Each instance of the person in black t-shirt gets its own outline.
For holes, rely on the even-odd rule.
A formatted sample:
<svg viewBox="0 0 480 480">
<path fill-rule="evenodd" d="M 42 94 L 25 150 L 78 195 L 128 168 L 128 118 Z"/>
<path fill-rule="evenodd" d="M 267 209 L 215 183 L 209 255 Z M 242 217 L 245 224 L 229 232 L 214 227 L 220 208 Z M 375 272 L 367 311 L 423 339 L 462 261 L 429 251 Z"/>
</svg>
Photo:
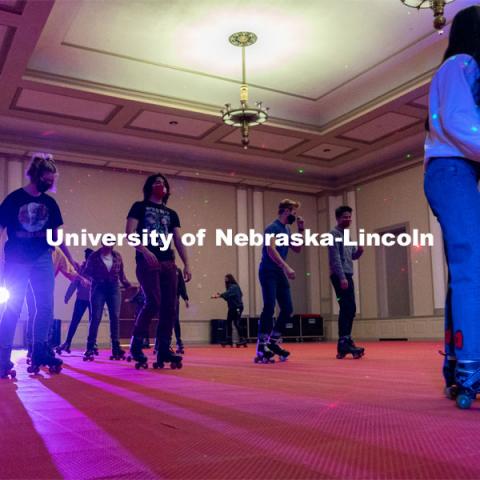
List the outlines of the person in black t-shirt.
<svg viewBox="0 0 480 480">
<path fill-rule="evenodd" d="M 30 182 L 27 186 L 16 190 L 8 195 L 0 206 L 0 235 L 6 227 L 8 238 L 5 248 L 5 260 L 4 281 L 10 296 L 0 322 L 0 378 L 11 375 L 13 365 L 10 359 L 15 330 L 24 300 L 28 284 L 32 287 L 37 309 L 33 329 L 33 343 L 32 362 L 28 372 L 37 372 L 40 365 L 49 365 L 52 371 L 60 372 L 62 361 L 56 358 L 53 352 L 48 346 L 48 333 L 53 320 L 54 270 L 52 260 L 52 249 L 47 242 L 46 230 L 51 228 L 53 241 L 57 240 L 57 230 L 63 223 L 61 213 L 56 201 L 45 193 L 54 185 L 57 171 L 55 163 L 50 154 L 34 154 L 27 172 Z M 76 266 L 65 244 L 60 247 L 72 264 Z"/>
<path fill-rule="evenodd" d="M 151 241 L 147 246 L 141 245 L 136 248 L 136 274 L 146 298 L 145 304 L 136 319 L 131 341 L 130 350 L 133 358 L 137 363 L 137 367 L 146 367 L 148 361 L 142 351 L 143 339 L 149 335 L 149 325 L 152 318 L 159 316 L 157 331 L 157 341 L 158 345 L 157 360 L 153 367 L 162 366 L 166 362 L 171 363 L 172 367 L 181 367 L 182 357 L 174 354 L 170 348 L 171 337 L 176 315 L 177 291 L 177 268 L 174 261 L 174 253 L 172 249 L 161 244 L 161 239 L 157 237 L 160 245 L 156 246 Z M 180 222 L 177 213 L 166 206 L 170 195 L 170 188 L 167 180 L 162 174 L 155 174 L 148 177 L 143 188 L 144 200 L 133 204 L 127 216 L 126 234 L 136 233 L 141 235 L 145 231 L 167 235 L 172 233 L 175 246 L 184 264 L 183 276 L 186 282 L 191 279 L 191 275 L 186 252 L 180 238 Z"/>
</svg>

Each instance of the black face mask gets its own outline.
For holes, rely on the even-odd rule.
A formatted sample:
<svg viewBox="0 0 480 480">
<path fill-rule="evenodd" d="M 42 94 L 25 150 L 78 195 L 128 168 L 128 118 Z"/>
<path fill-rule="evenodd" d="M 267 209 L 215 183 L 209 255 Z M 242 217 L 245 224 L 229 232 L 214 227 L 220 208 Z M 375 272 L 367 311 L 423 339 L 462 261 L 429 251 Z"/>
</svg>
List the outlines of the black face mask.
<svg viewBox="0 0 480 480">
<path fill-rule="evenodd" d="M 36 183 L 36 187 L 37 189 L 40 193 L 44 193 L 48 191 L 52 186 L 49 182 L 45 182 L 45 181 L 40 180 Z"/>
<path fill-rule="evenodd" d="M 292 224 L 295 222 L 296 218 L 296 216 L 292 214 L 288 214 L 290 215 L 287 218 L 287 223 L 291 225 Z"/>
</svg>

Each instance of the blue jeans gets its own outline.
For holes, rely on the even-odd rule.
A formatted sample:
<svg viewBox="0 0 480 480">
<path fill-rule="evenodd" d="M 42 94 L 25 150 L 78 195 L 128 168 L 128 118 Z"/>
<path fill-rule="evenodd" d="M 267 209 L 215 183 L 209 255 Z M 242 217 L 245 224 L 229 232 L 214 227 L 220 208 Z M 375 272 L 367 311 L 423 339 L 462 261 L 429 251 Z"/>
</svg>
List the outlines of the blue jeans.
<svg viewBox="0 0 480 480">
<path fill-rule="evenodd" d="M 264 306 L 259 321 L 258 336 L 260 340 L 264 340 L 268 335 L 279 336 L 282 334 L 285 324 L 290 318 L 293 312 L 293 308 L 290 287 L 288 280 L 283 271 L 277 270 L 259 268 L 259 278 L 261 286 Z M 279 303 L 280 311 L 277 320 L 273 327 L 273 319 L 276 300 Z"/>
<path fill-rule="evenodd" d="M 92 349 L 96 343 L 98 331 L 102 316 L 105 303 L 107 304 L 110 322 L 110 330 L 112 345 L 119 343 L 119 319 L 121 303 L 121 295 L 119 283 L 104 283 L 92 284 L 91 295 L 91 299 L 92 319 L 89 328 L 89 332 L 87 342 L 87 349 Z"/>
<path fill-rule="evenodd" d="M 424 190 L 431 208 L 441 226 L 449 275 L 449 284 L 445 310 L 445 331 L 446 354 L 455 355 L 459 361 L 468 360 L 480 360 L 480 249 L 478 243 L 480 239 L 480 195 L 477 184 L 480 171 L 480 165 L 460 158 L 436 158 L 429 161 L 424 180 Z"/>
<path fill-rule="evenodd" d="M 36 311 L 35 319 L 33 323 L 33 341 L 37 343 L 43 343 L 48 341 L 48 334 L 53 321 L 54 293 L 54 272 L 51 251 L 49 250 L 36 259 L 28 263 L 18 263 L 10 261 L 5 262 L 5 272 L 4 276 L 5 286 L 11 294 L 0 322 L 0 349 L 11 349 L 18 319 L 20 315 L 29 282 L 30 283 L 35 301 Z"/>
</svg>

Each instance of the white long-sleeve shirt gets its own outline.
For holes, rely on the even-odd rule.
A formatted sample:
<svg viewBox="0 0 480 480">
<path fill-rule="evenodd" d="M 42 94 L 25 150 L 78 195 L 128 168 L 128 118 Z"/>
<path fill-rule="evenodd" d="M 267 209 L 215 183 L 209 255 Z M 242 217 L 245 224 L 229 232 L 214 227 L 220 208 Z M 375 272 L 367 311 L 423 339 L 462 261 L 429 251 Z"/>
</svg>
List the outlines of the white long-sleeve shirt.
<svg viewBox="0 0 480 480">
<path fill-rule="evenodd" d="M 444 62 L 433 77 L 430 88 L 429 99 L 429 121 L 430 131 L 427 135 L 425 143 L 425 164 L 433 157 L 462 157 L 473 161 L 480 162 L 480 110 L 475 101 L 474 93 L 478 87 L 476 83 L 480 75 L 480 70 L 474 58 L 466 54 L 460 54 L 451 57 Z"/>
</svg>

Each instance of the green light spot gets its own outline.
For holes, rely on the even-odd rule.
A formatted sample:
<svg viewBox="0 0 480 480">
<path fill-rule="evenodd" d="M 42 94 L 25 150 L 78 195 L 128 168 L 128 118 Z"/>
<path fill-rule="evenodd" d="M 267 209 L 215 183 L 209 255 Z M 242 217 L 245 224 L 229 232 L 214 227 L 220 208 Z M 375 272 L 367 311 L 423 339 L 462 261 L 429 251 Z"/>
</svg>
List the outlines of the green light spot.
<svg viewBox="0 0 480 480">
<path fill-rule="evenodd" d="M 301 174 L 305 173 L 304 172 L 304 169 L 300 168 L 299 170 L 298 168 L 298 173 Z"/>
</svg>

